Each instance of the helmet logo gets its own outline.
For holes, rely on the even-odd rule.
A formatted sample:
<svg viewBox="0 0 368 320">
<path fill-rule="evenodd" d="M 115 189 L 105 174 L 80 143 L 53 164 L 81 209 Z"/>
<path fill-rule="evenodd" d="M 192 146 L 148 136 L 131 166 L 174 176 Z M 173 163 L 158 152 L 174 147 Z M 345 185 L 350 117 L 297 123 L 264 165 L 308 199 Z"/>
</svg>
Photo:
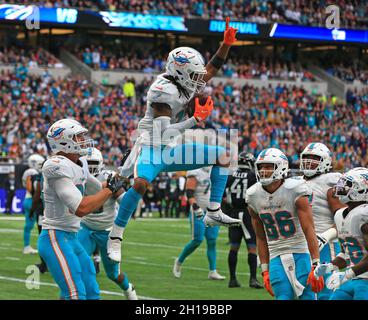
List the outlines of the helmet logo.
<svg viewBox="0 0 368 320">
<path fill-rule="evenodd" d="M 313 149 L 315 145 L 315 143 L 311 143 L 308 147 L 309 150 L 313 150 Z"/>
<path fill-rule="evenodd" d="M 64 134 L 62 134 L 65 129 L 66 128 L 54 128 L 51 133 L 50 138 L 54 138 L 56 140 L 60 139 L 63 135 Z"/>
<path fill-rule="evenodd" d="M 182 54 L 181 55 L 175 56 L 174 59 L 176 65 L 182 66 L 188 63 L 190 63 L 190 61 L 187 57 Z"/>
<path fill-rule="evenodd" d="M 265 150 L 263 150 L 259 156 L 260 157 L 259 160 L 264 160 L 265 156 L 266 158 L 267 153 L 267 149 Z"/>
</svg>

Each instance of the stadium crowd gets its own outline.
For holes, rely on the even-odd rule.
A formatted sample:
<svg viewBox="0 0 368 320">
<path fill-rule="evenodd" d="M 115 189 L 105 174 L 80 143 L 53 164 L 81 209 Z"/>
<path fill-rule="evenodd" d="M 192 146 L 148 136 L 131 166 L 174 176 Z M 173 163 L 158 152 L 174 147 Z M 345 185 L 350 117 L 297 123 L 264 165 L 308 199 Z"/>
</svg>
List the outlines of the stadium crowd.
<svg viewBox="0 0 368 320">
<path fill-rule="evenodd" d="M 179 15 L 187 17 L 200 17 L 208 19 L 223 19 L 228 16 L 232 18 L 250 22 L 265 23 L 272 22 L 324 26 L 327 15 L 326 8 L 329 5 L 336 5 L 340 8 L 341 16 L 341 26 L 355 28 L 367 25 L 367 18 L 368 8 L 365 0 L 332 0 L 318 1 L 298 0 L 294 1 L 284 0 L 202 0 L 166 0 L 168 1 L 156 0 L 152 1 L 146 0 L 99 0 L 95 1 L 81 0 L 25 0 L 24 4 L 39 4 L 48 7 L 73 7 L 83 9 L 103 10 L 137 12 L 147 14 L 160 14 Z M 14 3 L 17 1 L 11 0 L 2 0 L 1 3 Z"/>
<path fill-rule="evenodd" d="M 11 46 L 9 47 L 0 47 L 0 64 L 7 65 L 23 65 L 26 67 L 41 67 L 60 68 L 64 66 L 57 58 L 47 51 L 41 48 L 34 49 L 32 48 L 24 48 L 17 46 Z"/>
<path fill-rule="evenodd" d="M 338 170 L 368 164 L 367 146 L 368 128 L 368 89 L 361 93 L 349 92 L 347 103 L 340 102 L 334 97 L 328 97 L 306 92 L 301 88 L 271 87 L 259 89 L 251 86 L 239 87 L 229 80 L 216 86 L 208 85 L 206 93 L 214 97 L 215 109 L 207 126 L 217 128 L 235 128 L 239 130 L 239 148 L 257 154 L 261 149 L 272 146 L 282 148 L 290 158 L 292 166 L 297 167 L 300 153 L 307 143 L 313 141 L 323 141 L 335 152 Z M 0 98 L 0 153 L 17 161 L 25 160 L 30 153 L 37 152 L 44 155 L 48 155 L 48 147 L 46 143 L 45 134 L 51 122 L 63 117 L 74 117 L 88 128 L 92 137 L 103 154 L 107 164 L 119 166 L 121 153 L 132 146 L 131 136 L 145 110 L 145 96 L 151 77 L 137 84 L 133 80 L 125 78 L 120 86 L 108 87 L 95 85 L 77 76 L 63 80 L 53 80 L 47 72 L 41 76 L 30 76 L 25 69 L 23 74 L 4 72 L 0 74 L 1 93 Z"/>
<path fill-rule="evenodd" d="M 158 52 L 137 49 L 132 47 L 120 50 L 117 49 L 111 50 L 105 47 L 92 45 L 82 48 L 76 48 L 71 52 L 87 65 L 97 70 L 132 70 L 147 73 L 159 72 L 164 69 L 167 54 L 163 55 Z M 246 57 L 239 54 L 233 55 L 226 62 L 219 73 L 219 76 L 234 78 L 256 79 L 269 80 L 275 79 L 278 80 L 303 81 L 315 81 L 314 76 L 307 70 L 303 68 L 300 64 L 285 60 L 281 58 L 264 57 L 261 55 L 255 56 L 248 53 Z M 206 59 L 208 62 L 212 54 L 209 51 L 204 51 Z"/>
</svg>

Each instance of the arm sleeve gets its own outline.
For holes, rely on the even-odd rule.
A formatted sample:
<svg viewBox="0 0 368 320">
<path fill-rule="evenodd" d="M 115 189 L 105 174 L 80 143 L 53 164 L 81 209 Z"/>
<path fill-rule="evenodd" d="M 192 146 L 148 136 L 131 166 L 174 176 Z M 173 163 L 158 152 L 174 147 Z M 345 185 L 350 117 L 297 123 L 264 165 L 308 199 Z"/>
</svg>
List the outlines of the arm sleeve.
<svg viewBox="0 0 368 320">
<path fill-rule="evenodd" d="M 65 178 L 52 179 L 48 181 L 50 185 L 55 191 L 60 200 L 66 205 L 73 214 L 76 212 L 81 202 L 83 197 L 81 193 L 78 189 L 74 184 L 72 180 L 64 177 Z"/>
<path fill-rule="evenodd" d="M 169 130 L 178 131 L 177 135 L 183 132 L 185 131 L 183 130 L 189 129 L 196 125 L 197 123 L 196 119 L 193 117 L 190 118 L 181 122 L 173 124 L 170 123 L 171 119 L 170 117 L 166 116 L 159 116 L 161 117 L 154 118 L 153 121 L 153 126 L 154 134 L 158 134 L 159 137 L 161 137 L 161 133 L 166 130 Z"/>
</svg>

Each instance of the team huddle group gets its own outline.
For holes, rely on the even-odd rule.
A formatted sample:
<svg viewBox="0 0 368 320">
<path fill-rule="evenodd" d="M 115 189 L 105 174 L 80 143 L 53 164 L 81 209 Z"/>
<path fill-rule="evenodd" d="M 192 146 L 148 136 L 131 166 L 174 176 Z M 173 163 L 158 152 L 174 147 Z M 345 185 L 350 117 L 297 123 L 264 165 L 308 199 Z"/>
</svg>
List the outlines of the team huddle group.
<svg viewBox="0 0 368 320">
<path fill-rule="evenodd" d="M 214 109 L 211 97 L 199 99 L 207 83 L 221 68 L 236 37 L 237 29 L 231 28 L 227 17 L 224 39 L 216 53 L 206 65 L 202 54 L 191 47 L 179 47 L 169 53 L 164 73 L 158 76 L 148 89 L 146 114 L 138 124 L 138 137 L 132 149 L 123 155 L 118 174 L 99 168 L 101 156 L 93 147 L 93 140 L 88 138 L 87 129 L 74 119 L 63 119 L 55 122 L 47 131 L 47 140 L 54 155 L 43 163 L 36 193 L 42 198 L 43 208 L 42 228 L 38 242 L 39 254 L 61 290 L 61 299 L 99 299 L 99 290 L 92 255 L 98 247 L 107 276 L 122 288 L 129 299 L 136 299 L 137 295 L 126 274 L 120 271 L 121 251 L 125 229 L 140 200 L 160 172 L 187 171 L 187 195 L 191 208 L 193 239 L 188 243 L 175 261 L 173 271 L 174 277 L 180 277 L 183 262 L 206 237 L 208 248 L 209 278 L 219 280 L 223 277 L 217 273 L 215 245 L 219 226 L 229 227 L 231 249 L 229 255 L 230 277 L 229 287 L 239 287 L 235 272 L 237 253 L 242 237 L 247 240 L 251 287 L 262 288 L 256 278 L 257 261 L 258 257 L 266 290 L 277 299 L 368 299 L 368 261 L 366 249 L 368 245 L 368 169 L 359 167 L 342 174 L 332 172 L 332 154 L 323 143 L 309 143 L 301 155 L 301 169 L 303 177 L 289 177 L 288 159 L 281 150 L 273 148 L 262 150 L 255 161 L 251 155 L 240 154 L 239 169 L 230 174 L 228 152 L 223 146 L 194 143 L 179 144 L 175 141 L 185 130 L 204 123 Z M 228 202 L 222 203 L 225 190 L 229 193 Z M 135 179 L 130 188 L 125 185 L 128 178 Z"/>
</svg>

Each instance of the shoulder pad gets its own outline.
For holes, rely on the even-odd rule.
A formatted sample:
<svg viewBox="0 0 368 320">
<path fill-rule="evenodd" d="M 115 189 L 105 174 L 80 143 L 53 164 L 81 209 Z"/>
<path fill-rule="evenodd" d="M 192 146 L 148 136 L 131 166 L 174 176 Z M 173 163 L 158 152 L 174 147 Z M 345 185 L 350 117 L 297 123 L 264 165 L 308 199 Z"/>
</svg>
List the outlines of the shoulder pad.
<svg viewBox="0 0 368 320">
<path fill-rule="evenodd" d="M 165 103 L 170 104 L 170 103 L 173 98 L 173 97 L 177 97 L 179 94 L 177 87 L 169 81 L 165 82 L 161 81 L 158 83 L 157 79 L 150 87 L 148 91 L 147 98 L 148 101 L 151 102 Z"/>
<path fill-rule="evenodd" d="M 38 175 L 38 171 L 36 169 L 31 168 L 27 169 L 23 174 L 23 177 L 33 176 L 34 175 Z"/>
<path fill-rule="evenodd" d="M 246 190 L 246 195 L 249 196 L 254 196 L 252 195 L 256 194 L 257 191 L 260 185 L 259 181 L 258 183 L 257 181 L 256 183 L 251 186 L 251 187 Z"/>
<path fill-rule="evenodd" d="M 69 178 L 71 179 L 73 175 L 72 170 L 63 157 L 52 157 L 45 162 L 42 168 L 42 172 L 45 177 L 50 178 L 60 178 L 64 177 Z"/>
<path fill-rule="evenodd" d="M 289 190 L 293 189 L 304 184 L 306 184 L 306 182 L 303 178 L 291 177 L 292 178 L 287 178 L 284 183 L 284 187 Z"/>
<path fill-rule="evenodd" d="M 200 169 L 197 169 L 193 170 L 187 171 L 186 176 L 189 177 L 197 177 L 200 173 Z"/>
<path fill-rule="evenodd" d="M 338 181 L 342 175 L 341 173 L 337 172 L 331 172 L 326 174 L 326 183 L 327 185 L 332 187 L 337 184 Z"/>
</svg>

